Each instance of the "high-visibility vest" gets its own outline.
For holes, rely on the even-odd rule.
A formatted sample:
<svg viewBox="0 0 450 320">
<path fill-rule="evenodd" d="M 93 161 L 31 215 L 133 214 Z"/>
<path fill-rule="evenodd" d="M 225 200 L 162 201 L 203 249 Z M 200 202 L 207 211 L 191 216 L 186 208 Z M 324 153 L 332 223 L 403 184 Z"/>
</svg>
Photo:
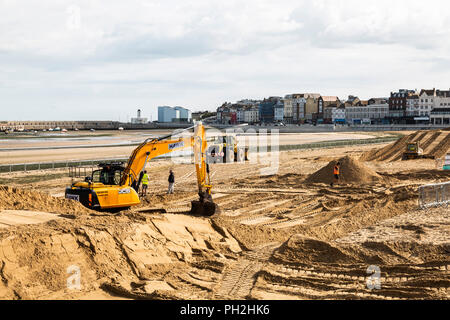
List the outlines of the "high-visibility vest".
<svg viewBox="0 0 450 320">
<path fill-rule="evenodd" d="M 334 168 L 334 173 L 335 175 L 339 175 L 339 168 L 340 167 L 336 166 Z"/>
<path fill-rule="evenodd" d="M 148 185 L 149 181 L 149 178 L 148 174 L 144 174 L 142 178 L 142 184 L 144 185 Z"/>
</svg>

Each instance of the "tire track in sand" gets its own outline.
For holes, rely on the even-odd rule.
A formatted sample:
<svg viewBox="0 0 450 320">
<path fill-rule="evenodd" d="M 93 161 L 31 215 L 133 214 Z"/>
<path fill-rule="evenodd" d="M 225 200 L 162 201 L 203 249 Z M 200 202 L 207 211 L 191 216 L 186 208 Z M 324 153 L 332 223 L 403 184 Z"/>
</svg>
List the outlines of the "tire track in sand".
<svg viewBox="0 0 450 320">
<path fill-rule="evenodd" d="M 217 299 L 231 297 L 234 299 L 244 299 L 248 297 L 256 281 L 256 274 L 260 271 L 271 256 L 274 250 L 280 246 L 280 243 L 271 243 L 257 250 L 243 253 L 236 262 L 231 265 L 225 273 L 222 279 L 221 285 L 216 294 Z"/>
</svg>

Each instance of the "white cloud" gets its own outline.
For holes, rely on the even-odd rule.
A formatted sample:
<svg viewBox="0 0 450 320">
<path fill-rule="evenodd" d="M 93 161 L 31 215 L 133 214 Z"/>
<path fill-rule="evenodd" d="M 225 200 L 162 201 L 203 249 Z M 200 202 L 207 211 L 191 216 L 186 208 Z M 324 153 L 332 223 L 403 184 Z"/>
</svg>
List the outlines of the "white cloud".
<svg viewBox="0 0 450 320">
<path fill-rule="evenodd" d="M 246 1 L 185 1 L 177 0 L 155 1 L 101 1 L 97 0 L 63 1 L 25 1 L 0 0 L 0 102 L 1 118 L 14 119 L 94 118 L 123 120 L 139 106 L 156 118 L 156 106 L 178 104 L 194 108 L 213 108 L 224 102 L 246 97 L 261 98 L 265 96 L 307 91 L 340 95 L 355 94 L 365 97 L 384 95 L 399 87 L 449 87 L 450 71 L 449 67 L 450 5 L 447 1 L 431 0 L 426 3 L 414 0 L 378 1 L 335 0 L 289 1 L 250 0 Z"/>
</svg>

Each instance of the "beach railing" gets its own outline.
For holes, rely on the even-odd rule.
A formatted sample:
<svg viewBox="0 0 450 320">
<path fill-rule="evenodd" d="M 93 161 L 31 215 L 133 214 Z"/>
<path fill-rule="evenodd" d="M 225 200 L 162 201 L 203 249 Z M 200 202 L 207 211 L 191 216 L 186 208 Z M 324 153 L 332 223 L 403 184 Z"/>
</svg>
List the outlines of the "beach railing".
<svg viewBox="0 0 450 320">
<path fill-rule="evenodd" d="M 425 185 L 419 187 L 419 205 L 420 209 L 425 209 L 433 207 L 447 206 L 450 202 L 450 182 L 444 182 L 446 183 L 441 183 Z"/>
</svg>

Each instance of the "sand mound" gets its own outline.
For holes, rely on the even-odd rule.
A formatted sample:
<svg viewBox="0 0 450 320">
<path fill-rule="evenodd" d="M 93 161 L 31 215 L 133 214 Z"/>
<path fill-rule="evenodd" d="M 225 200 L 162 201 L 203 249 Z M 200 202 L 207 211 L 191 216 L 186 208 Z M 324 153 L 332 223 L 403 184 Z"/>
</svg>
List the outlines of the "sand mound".
<svg viewBox="0 0 450 320">
<path fill-rule="evenodd" d="M 412 134 L 403 137 L 398 140 L 397 141 L 382 148 L 370 150 L 362 155 L 360 159 L 362 161 L 397 161 L 401 160 L 407 143 L 415 142 L 419 142 L 420 147 L 424 150 L 424 155 L 428 158 L 440 158 L 447 154 L 450 150 L 450 132 L 439 130 L 433 130 L 431 131 L 418 131 Z"/>
<path fill-rule="evenodd" d="M 373 170 L 368 167 L 356 159 L 347 156 L 338 160 L 331 161 L 328 165 L 314 173 L 309 176 L 305 181 L 307 183 L 326 183 L 328 184 L 332 182 L 334 178 L 333 173 L 333 169 L 337 162 L 340 162 L 340 183 L 352 184 L 355 183 L 371 183 L 381 181 L 382 177 Z"/>
<path fill-rule="evenodd" d="M 310 238 L 298 234 L 294 235 L 277 250 L 275 257 L 283 257 L 283 261 L 295 261 L 303 263 L 350 263 L 355 262 L 352 258 L 337 247 L 330 244 L 330 243 Z"/>
<path fill-rule="evenodd" d="M 53 197 L 47 194 L 32 190 L 28 190 L 4 186 L 0 186 L 0 210 L 29 210 L 47 212 L 51 213 L 81 215 L 82 214 L 88 214 L 93 211 L 86 208 L 79 203 L 71 200 Z"/>
</svg>

